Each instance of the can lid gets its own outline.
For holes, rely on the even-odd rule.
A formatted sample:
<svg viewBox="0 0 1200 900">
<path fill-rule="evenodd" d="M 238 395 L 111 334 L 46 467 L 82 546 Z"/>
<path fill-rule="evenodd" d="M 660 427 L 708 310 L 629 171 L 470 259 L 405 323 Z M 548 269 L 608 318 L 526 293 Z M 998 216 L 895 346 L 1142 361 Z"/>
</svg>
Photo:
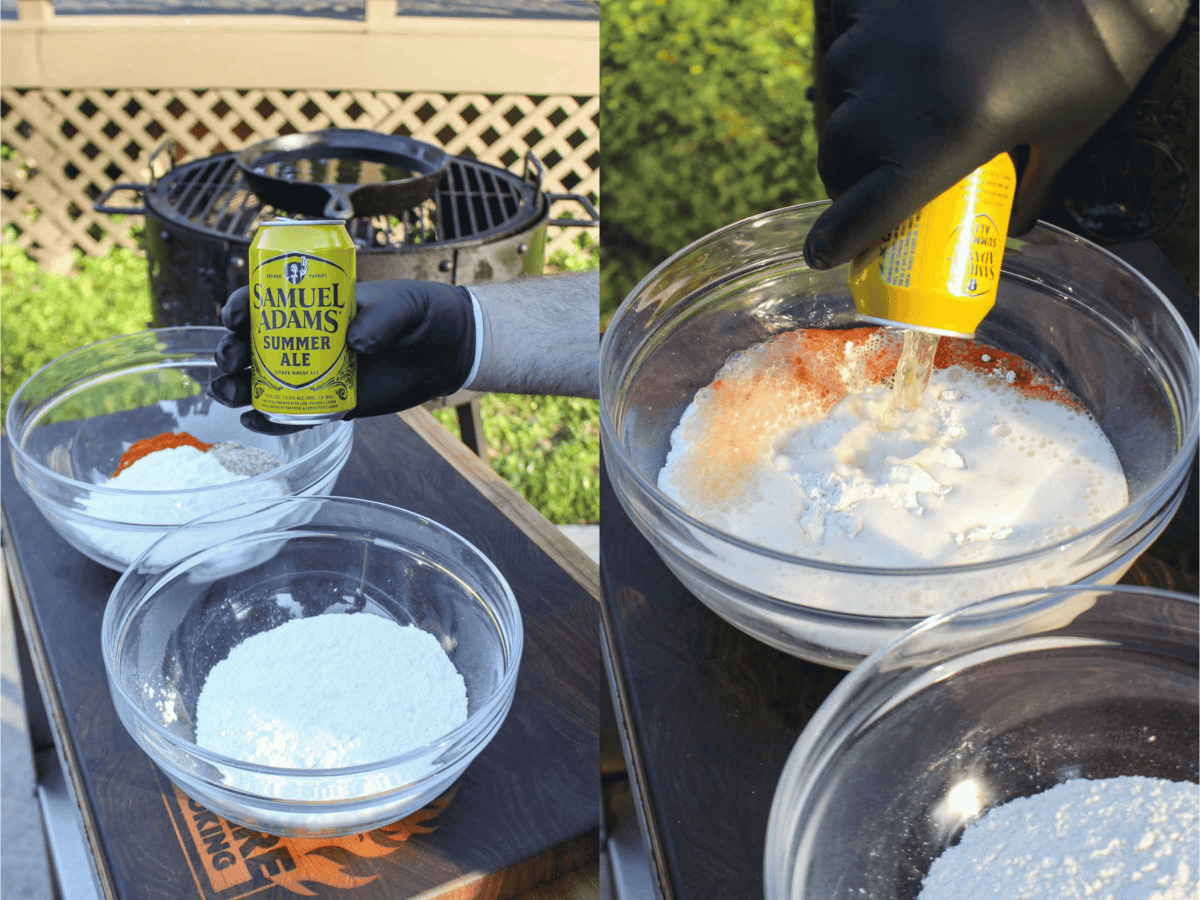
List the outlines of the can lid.
<svg viewBox="0 0 1200 900">
<path fill-rule="evenodd" d="M 882 326 L 921 331 L 947 337 L 970 339 L 975 337 L 975 332 L 962 332 L 939 328 L 902 321 L 867 315 L 858 314 L 855 318 L 859 321 Z"/>
<path fill-rule="evenodd" d="M 258 227 L 281 225 L 328 225 L 332 224 L 345 225 L 344 220 L 335 218 L 329 219 L 293 219 L 285 217 L 278 217 L 273 219 L 263 221 L 258 224 Z"/>
</svg>

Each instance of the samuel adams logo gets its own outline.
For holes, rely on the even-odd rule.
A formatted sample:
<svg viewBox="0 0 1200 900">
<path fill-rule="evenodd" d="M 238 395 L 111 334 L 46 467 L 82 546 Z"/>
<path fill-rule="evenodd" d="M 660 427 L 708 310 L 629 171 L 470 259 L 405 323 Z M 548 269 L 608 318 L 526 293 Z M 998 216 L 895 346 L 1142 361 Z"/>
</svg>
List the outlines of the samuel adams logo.
<svg viewBox="0 0 1200 900">
<path fill-rule="evenodd" d="M 998 277 L 999 261 L 1002 251 L 1002 237 L 997 225 L 990 216 L 982 213 L 975 216 L 969 226 L 969 233 L 963 228 L 956 228 L 952 237 L 953 247 L 949 260 L 950 267 L 949 284 L 956 296 L 977 297 L 995 289 Z"/>
<path fill-rule="evenodd" d="M 344 364 L 345 330 L 350 317 L 349 298 L 344 280 L 330 276 L 338 269 L 326 259 L 297 253 L 290 253 L 269 260 L 260 266 L 265 276 L 252 278 L 251 304 L 253 347 L 267 380 L 284 389 L 299 390 L 319 385 Z"/>
<path fill-rule="evenodd" d="M 187 857 L 198 892 L 202 900 L 241 900 L 270 888 L 278 888 L 295 895 L 312 897 L 322 887 L 344 890 L 358 889 L 364 900 L 376 900 L 390 892 L 377 882 L 387 865 L 385 859 L 402 847 L 410 837 L 435 831 L 434 819 L 448 807 L 457 789 L 453 788 L 424 808 L 399 821 L 365 833 L 344 837 L 282 838 L 256 832 L 223 819 L 169 785 L 163 784 L 163 798 L 182 848 Z"/>
<path fill-rule="evenodd" d="M 297 285 L 306 277 L 308 270 L 308 258 L 302 254 L 295 256 L 287 256 L 285 263 L 285 277 L 288 282 L 293 285 Z"/>
</svg>

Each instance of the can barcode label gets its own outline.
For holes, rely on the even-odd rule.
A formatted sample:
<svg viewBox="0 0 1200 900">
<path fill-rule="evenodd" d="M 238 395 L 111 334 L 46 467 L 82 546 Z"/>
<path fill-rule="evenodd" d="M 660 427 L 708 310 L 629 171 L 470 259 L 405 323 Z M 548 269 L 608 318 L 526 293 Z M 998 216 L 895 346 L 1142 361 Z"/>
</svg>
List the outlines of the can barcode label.
<svg viewBox="0 0 1200 900">
<path fill-rule="evenodd" d="M 881 250 L 880 269 L 881 280 L 887 284 L 902 287 L 909 287 L 911 283 L 917 247 L 919 241 L 921 212 L 919 211 L 903 222 L 889 238 L 885 238 L 884 245 Z"/>
</svg>

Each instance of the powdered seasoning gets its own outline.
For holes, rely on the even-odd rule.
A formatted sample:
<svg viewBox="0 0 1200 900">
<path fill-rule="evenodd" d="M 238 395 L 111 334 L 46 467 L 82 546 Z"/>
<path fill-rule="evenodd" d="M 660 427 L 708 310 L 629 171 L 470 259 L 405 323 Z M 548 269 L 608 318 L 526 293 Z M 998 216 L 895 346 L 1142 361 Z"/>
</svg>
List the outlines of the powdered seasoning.
<svg viewBox="0 0 1200 900">
<path fill-rule="evenodd" d="M 958 900 L 984 898 L 1016 900 L 1196 900 L 1200 873 L 1200 784 L 1127 776 L 1100 780 L 1074 779 L 1031 797 L 1017 799 L 994 808 L 966 828 L 958 844 L 946 850 L 932 865 L 917 900 Z"/>
<path fill-rule="evenodd" d="M 221 464 L 227 470 L 243 477 L 251 477 L 271 471 L 282 466 L 282 461 L 273 454 L 261 449 L 248 447 L 237 442 L 230 441 L 212 444 L 209 451 Z"/>
<path fill-rule="evenodd" d="M 250 763 L 293 769 L 338 768 L 382 761 L 438 740 L 467 720 L 466 684 L 435 636 L 369 613 L 324 615 L 293 620 L 244 640 L 210 671 L 197 701 L 196 744 L 209 750 Z"/>
<path fill-rule="evenodd" d="M 113 474 L 114 478 L 135 462 L 151 453 L 166 449 L 182 446 L 191 446 L 206 453 L 212 446 L 203 442 L 186 432 L 165 432 L 139 441 L 131 445 L 123 454 Z"/>
<path fill-rule="evenodd" d="M 152 498 L 141 494 L 128 496 L 111 493 L 90 495 L 82 501 L 90 515 L 117 523 L 155 524 L 183 524 L 200 515 L 229 506 L 228 495 L 214 497 L 199 493 L 179 493 L 205 487 L 215 487 L 241 480 L 246 477 L 225 467 L 217 456 L 186 445 L 156 451 L 136 460 L 117 475 L 105 481 L 101 486 L 122 491 L 153 492 L 161 495 Z M 247 487 L 247 493 L 239 498 L 245 500 L 283 496 L 283 487 L 272 480 Z"/>
<path fill-rule="evenodd" d="M 127 566 L 171 528 L 232 505 L 230 490 L 204 491 L 199 488 L 218 488 L 282 466 L 283 462 L 271 454 L 238 445 L 214 444 L 207 452 L 188 445 L 159 449 L 134 460 L 112 477 L 99 482 L 98 486 L 110 490 L 93 492 L 81 497 L 80 504 L 89 516 L 105 525 L 77 524 L 76 529 L 96 549 Z M 263 478 L 246 484 L 237 491 L 236 502 L 281 497 L 286 494 L 285 484 L 274 478 Z M 130 526 L 163 526 L 160 531 Z"/>
</svg>

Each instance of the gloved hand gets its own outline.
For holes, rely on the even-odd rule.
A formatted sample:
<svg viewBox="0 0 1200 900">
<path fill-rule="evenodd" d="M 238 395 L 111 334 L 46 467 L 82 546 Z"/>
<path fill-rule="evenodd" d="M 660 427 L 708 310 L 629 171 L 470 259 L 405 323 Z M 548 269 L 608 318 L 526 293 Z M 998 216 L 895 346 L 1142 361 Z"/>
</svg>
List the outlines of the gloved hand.
<svg viewBox="0 0 1200 900">
<path fill-rule="evenodd" d="M 849 261 L 930 200 L 1000 152 L 1015 151 L 1019 181 L 1009 233 L 1022 234 L 1032 227 L 1060 169 L 1125 101 L 1183 21 L 1189 0 L 817 0 L 818 39 L 830 43 L 814 87 L 819 119 L 829 111 L 817 156 L 820 175 L 834 203 L 813 225 L 804 248 L 810 267 L 825 269 Z"/>
<path fill-rule="evenodd" d="M 438 282 L 395 280 L 357 283 L 357 313 L 347 328 L 347 343 L 358 355 L 357 406 L 346 415 L 347 419 L 397 412 L 439 396 L 445 396 L 462 387 L 472 368 L 477 337 L 472 302 L 466 288 Z M 214 354 L 220 374 L 209 386 L 210 396 L 230 408 L 250 405 L 250 369 L 249 290 L 244 287 L 233 292 L 222 309 L 222 323 L 232 332 L 223 338 Z M 300 430 L 295 426 L 273 424 L 255 410 L 249 410 L 240 417 L 244 426 L 261 433 L 284 434 Z"/>
</svg>

